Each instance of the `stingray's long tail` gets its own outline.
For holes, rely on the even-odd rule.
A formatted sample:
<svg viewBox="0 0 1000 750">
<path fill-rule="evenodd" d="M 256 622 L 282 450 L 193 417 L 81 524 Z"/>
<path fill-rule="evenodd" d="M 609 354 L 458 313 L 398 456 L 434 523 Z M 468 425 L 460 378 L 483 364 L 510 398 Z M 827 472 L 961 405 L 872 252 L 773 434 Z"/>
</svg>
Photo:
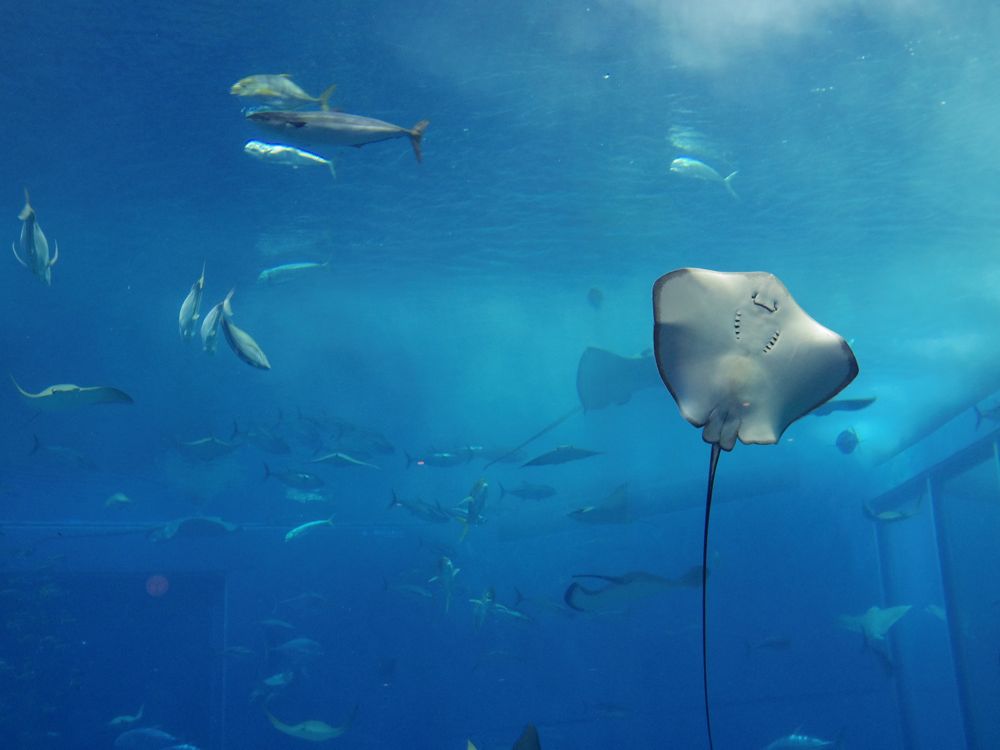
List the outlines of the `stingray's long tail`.
<svg viewBox="0 0 1000 750">
<path fill-rule="evenodd" d="M 709 524 L 716 471 L 721 450 L 718 443 L 712 443 L 708 481 L 703 538 L 702 571 L 702 627 L 703 677 L 704 703 L 709 750 L 714 750 L 709 700 L 707 642 L 707 592 Z"/>
<path fill-rule="evenodd" d="M 537 432 L 520 444 L 506 453 L 492 460 L 484 466 L 484 471 L 493 465 L 515 454 L 529 444 L 557 427 L 574 415 L 582 411 L 583 407 L 578 405 L 555 420 Z"/>
</svg>

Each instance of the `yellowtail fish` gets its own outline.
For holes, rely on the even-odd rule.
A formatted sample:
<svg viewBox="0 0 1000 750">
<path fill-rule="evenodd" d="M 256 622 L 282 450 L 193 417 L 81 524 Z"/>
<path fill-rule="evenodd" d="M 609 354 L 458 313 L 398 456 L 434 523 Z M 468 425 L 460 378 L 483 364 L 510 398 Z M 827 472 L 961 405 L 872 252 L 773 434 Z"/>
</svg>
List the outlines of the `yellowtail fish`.
<svg viewBox="0 0 1000 750">
<path fill-rule="evenodd" d="M 290 530 L 285 536 L 285 542 L 289 542 L 303 535 L 314 531 L 320 528 L 333 526 L 333 518 L 332 515 L 330 519 L 320 520 L 305 523 Z"/>
<path fill-rule="evenodd" d="M 179 316 L 179 328 L 180 334 L 185 341 L 194 337 L 197 330 L 197 322 L 200 316 L 199 311 L 205 283 L 205 264 L 203 264 L 201 275 L 193 284 L 180 309 Z"/>
<path fill-rule="evenodd" d="M 332 176 L 336 179 L 336 173 L 333 161 L 294 147 L 278 144 L 270 144 L 255 140 L 250 140 L 244 146 L 245 153 L 262 161 L 289 166 L 296 169 L 302 166 L 322 165 L 328 168 Z"/>
<path fill-rule="evenodd" d="M 253 122 L 272 131 L 281 133 L 284 140 L 305 145 L 350 146 L 359 147 L 372 143 L 403 137 L 408 137 L 418 162 L 422 161 L 421 142 L 424 131 L 429 124 L 429 120 L 422 120 L 409 129 L 373 118 L 339 112 L 319 111 L 259 110 L 245 115 Z"/>
<path fill-rule="evenodd" d="M 33 273 L 44 281 L 47 285 L 51 285 L 51 269 L 59 258 L 58 246 L 56 242 L 54 255 L 50 256 L 48 242 L 40 226 L 37 221 L 35 212 L 30 203 L 27 187 L 25 190 L 25 205 L 17 217 L 23 222 L 18 245 L 12 244 L 12 250 L 16 259 Z"/>
<path fill-rule="evenodd" d="M 297 262 L 284 264 L 261 271 L 257 280 L 259 284 L 277 284 L 290 281 L 304 274 L 328 268 L 329 261 L 321 263 L 311 262 Z"/>
<path fill-rule="evenodd" d="M 258 74 L 243 78 L 233 84 L 230 90 L 231 95 L 245 97 L 253 97 L 281 101 L 295 101 L 319 103 L 324 111 L 329 109 L 329 99 L 335 90 L 337 85 L 331 85 L 321 93 L 319 97 L 311 96 L 293 81 L 290 74 Z"/>
<path fill-rule="evenodd" d="M 670 172 L 686 178 L 699 179 L 704 181 L 721 183 L 734 199 L 740 200 L 732 186 L 732 182 L 738 172 L 734 171 L 724 178 L 714 169 L 701 161 L 684 157 L 673 160 L 670 166 Z"/>
</svg>

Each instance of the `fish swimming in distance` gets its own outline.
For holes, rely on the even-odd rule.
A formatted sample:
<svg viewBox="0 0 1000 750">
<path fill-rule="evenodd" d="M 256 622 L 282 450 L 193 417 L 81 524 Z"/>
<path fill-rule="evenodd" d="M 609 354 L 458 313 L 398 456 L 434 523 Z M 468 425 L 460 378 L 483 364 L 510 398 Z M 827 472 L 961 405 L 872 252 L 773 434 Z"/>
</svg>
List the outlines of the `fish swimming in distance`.
<svg viewBox="0 0 1000 750">
<path fill-rule="evenodd" d="M 260 272 L 257 279 L 258 284 L 277 284 L 292 281 L 311 272 L 329 268 L 329 260 L 322 263 L 312 262 L 301 262 L 289 263 L 266 269 Z"/>
<path fill-rule="evenodd" d="M 265 462 L 264 467 L 265 471 L 264 476 L 264 480 L 272 476 L 277 479 L 290 488 L 301 490 L 311 490 L 316 489 L 325 485 L 325 481 L 317 475 L 305 472 L 291 470 L 283 471 L 271 471 L 268 465 Z"/>
<path fill-rule="evenodd" d="M 271 711 L 266 703 L 264 710 L 270 722 L 278 731 L 295 738 L 315 742 L 321 742 L 333 739 L 342 735 L 349 730 L 355 719 L 358 711 L 358 706 L 356 705 L 345 723 L 338 727 L 334 727 L 322 721 L 316 720 L 309 720 L 293 725 L 282 723 Z"/>
<path fill-rule="evenodd" d="M 978 405 L 974 406 L 974 411 L 976 419 L 975 424 L 975 430 L 979 429 L 984 418 L 996 422 L 1000 422 L 1000 404 L 996 404 L 991 406 L 980 408 Z"/>
<path fill-rule="evenodd" d="M 451 559 L 447 556 L 443 556 L 439 559 L 438 566 L 438 573 L 429 579 L 427 583 L 432 583 L 436 581 L 440 581 L 445 591 L 445 612 L 449 613 L 453 591 L 455 578 L 460 571 L 460 568 L 455 567 Z"/>
<path fill-rule="evenodd" d="M 220 517 L 207 516 L 197 516 L 177 519 L 164 525 L 152 528 L 147 534 L 147 538 L 155 542 L 168 541 L 175 538 L 205 538 L 222 536 L 230 534 L 240 530 L 240 526 L 224 521 Z"/>
<path fill-rule="evenodd" d="M 360 147 L 372 143 L 408 136 L 418 163 L 422 161 L 421 141 L 429 120 L 422 120 L 409 129 L 376 119 L 358 115 L 328 111 L 259 110 L 247 113 L 246 117 L 258 125 L 281 134 L 282 139 L 307 145 L 348 146 Z"/>
<path fill-rule="evenodd" d="M 835 445 L 841 453 L 848 455 L 854 452 L 860 442 L 859 436 L 853 427 L 842 431 L 836 438 Z"/>
<path fill-rule="evenodd" d="M 767 745 L 763 750 L 836 750 L 842 747 L 842 740 L 839 736 L 836 740 L 830 741 L 808 736 L 797 733 L 794 733 L 775 740 Z"/>
<path fill-rule="evenodd" d="M 453 519 L 451 515 L 438 504 L 432 505 L 422 500 L 418 499 L 412 501 L 399 498 L 393 490 L 388 509 L 399 507 L 404 508 L 416 517 L 426 521 L 438 523 L 446 523 Z"/>
<path fill-rule="evenodd" d="M 700 585 L 702 568 L 697 566 L 677 578 L 667 578 L 642 571 L 630 572 L 620 576 L 610 576 L 591 574 L 576 574 L 574 578 L 596 579 L 606 583 L 601 589 L 593 589 L 585 587 L 578 582 L 572 582 L 565 592 L 564 600 L 568 606 L 575 610 L 583 612 L 599 612 L 620 611 L 635 601 L 673 589 L 690 587 L 695 589 Z"/>
<path fill-rule="evenodd" d="M 194 337 L 198 329 L 197 322 L 200 318 L 199 311 L 205 284 L 205 265 L 204 262 L 200 277 L 193 283 L 189 292 L 182 303 L 179 314 L 179 329 L 182 339 L 186 341 Z"/>
<path fill-rule="evenodd" d="M 380 467 L 376 465 L 353 457 L 344 453 L 338 452 L 332 452 L 312 460 L 311 463 L 323 463 L 339 467 L 356 467 L 369 468 L 378 470 Z"/>
<path fill-rule="evenodd" d="M 177 443 L 177 451 L 187 458 L 203 461 L 211 461 L 227 454 L 238 448 L 239 444 L 224 441 L 212 436 L 189 441 L 181 441 Z"/>
<path fill-rule="evenodd" d="M 24 188 L 25 204 L 18 217 L 22 224 L 18 245 L 12 244 L 12 250 L 15 257 L 21 264 L 41 279 L 48 285 L 51 285 L 51 269 L 59 259 L 58 243 L 56 243 L 54 255 L 50 257 L 48 241 L 37 221 L 35 212 L 30 202 L 27 188 Z"/>
<path fill-rule="evenodd" d="M 68 446 L 41 443 L 37 435 L 33 435 L 33 445 L 28 455 L 37 456 L 56 463 L 76 469 L 83 469 L 92 470 L 98 468 L 96 463 L 91 457 L 80 451 Z"/>
<path fill-rule="evenodd" d="M 587 300 L 591 307 L 598 311 L 602 306 L 604 298 L 604 294 L 602 290 L 596 287 L 592 287 L 587 294 Z"/>
<path fill-rule="evenodd" d="M 303 637 L 300 637 L 284 642 L 271 650 L 279 654 L 283 657 L 293 660 L 315 659 L 323 656 L 324 652 L 320 643 L 312 639 Z"/>
<path fill-rule="evenodd" d="M 512 750 L 541 750 L 539 734 L 533 724 L 527 724 L 522 733 L 513 746 Z"/>
<path fill-rule="evenodd" d="M 406 452 L 406 469 L 412 465 L 423 466 L 430 466 L 442 468 L 452 467 L 468 463 L 471 459 L 472 455 L 469 451 L 437 451 L 419 456 L 415 458 Z"/>
<path fill-rule="evenodd" d="M 602 452 L 579 448 L 569 445 L 562 445 L 553 450 L 543 454 L 523 464 L 522 467 L 560 464 L 568 462 L 587 458 L 601 454 Z"/>
<path fill-rule="evenodd" d="M 734 171 L 724 178 L 713 168 L 698 160 L 684 157 L 673 159 L 669 171 L 683 177 L 697 179 L 709 182 L 718 182 L 722 184 L 734 199 L 740 200 L 731 183 L 738 172 Z"/>
<path fill-rule="evenodd" d="M 130 729 L 118 736 L 113 743 L 116 750 L 163 750 L 169 747 L 175 747 L 179 739 L 161 730 L 153 728 Z"/>
<path fill-rule="evenodd" d="M 106 499 L 104 503 L 106 508 L 119 507 L 123 507 L 132 504 L 132 500 L 124 493 L 120 492 L 115 492 Z"/>
<path fill-rule="evenodd" d="M 243 97 L 254 97 L 283 102 L 307 102 L 320 103 L 322 110 L 329 110 L 329 99 L 336 89 L 336 85 L 331 85 L 321 93 L 319 97 L 313 97 L 306 92 L 292 80 L 291 74 L 257 74 L 245 77 L 233 84 L 230 90 L 231 95 Z"/>
<path fill-rule="evenodd" d="M 502 499 L 507 493 L 522 499 L 531 500 L 542 500 L 554 496 L 557 492 L 556 488 L 543 484 L 531 484 L 523 481 L 520 486 L 510 490 L 506 490 L 501 482 L 499 485 L 501 492 L 500 498 Z"/>
<path fill-rule="evenodd" d="M 333 161 L 307 151 L 290 146 L 266 143 L 256 140 L 249 140 L 244 147 L 245 153 L 262 161 L 274 164 L 289 166 L 295 169 L 304 166 L 320 165 L 327 167 L 334 179 L 336 179 L 336 173 Z"/>
<path fill-rule="evenodd" d="M 129 715 L 127 714 L 114 717 L 109 721 L 107 726 L 113 728 L 128 726 L 139 722 L 142 718 L 144 711 L 144 703 L 135 715 Z"/>
<path fill-rule="evenodd" d="M 321 528 L 333 526 L 333 516 L 327 519 L 308 522 L 300 525 L 287 532 L 284 538 L 285 542 L 289 542 L 306 534 Z"/>
<path fill-rule="evenodd" d="M 58 384 L 50 386 L 37 393 L 33 393 L 23 390 L 11 374 L 11 379 L 17 390 L 27 403 L 36 408 L 47 411 L 57 411 L 91 405 L 115 403 L 133 403 L 133 399 L 127 394 L 116 388 L 104 386 L 80 386 L 73 384 Z"/>
</svg>

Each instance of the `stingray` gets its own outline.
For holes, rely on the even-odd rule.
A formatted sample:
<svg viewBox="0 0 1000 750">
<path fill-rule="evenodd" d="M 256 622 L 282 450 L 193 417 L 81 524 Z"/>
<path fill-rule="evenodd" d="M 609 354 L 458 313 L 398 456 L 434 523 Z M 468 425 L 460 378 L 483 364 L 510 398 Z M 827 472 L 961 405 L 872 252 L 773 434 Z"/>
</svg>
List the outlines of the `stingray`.
<svg viewBox="0 0 1000 750">
<path fill-rule="evenodd" d="M 592 574 L 575 574 L 574 578 L 595 579 L 604 583 L 603 587 L 595 589 L 586 587 L 577 582 L 571 583 L 564 594 L 564 601 L 572 609 L 583 612 L 606 612 L 624 609 L 631 602 L 673 589 L 698 586 L 701 582 L 702 570 L 696 566 L 678 578 L 667 578 L 643 571 L 628 572 L 620 576 L 611 576 Z"/>
<path fill-rule="evenodd" d="M 745 444 L 775 444 L 791 423 L 833 398 L 857 376 L 858 364 L 848 344 L 842 337 L 818 323 L 802 310 L 779 279 L 772 274 L 760 272 L 727 273 L 689 268 L 668 273 L 656 281 L 653 291 L 655 357 L 662 380 L 677 403 L 683 417 L 694 426 L 703 428 L 702 439 L 711 444 L 703 537 L 702 578 L 702 634 L 704 699 L 709 748 L 713 748 L 709 700 L 706 627 L 705 619 L 707 599 L 706 580 L 710 512 L 717 464 L 722 450 L 731 451 L 738 439 Z"/>
<path fill-rule="evenodd" d="M 600 524 L 627 523 L 631 518 L 627 490 L 629 485 L 623 484 L 617 487 L 609 496 L 605 498 L 597 505 L 586 506 L 570 511 L 567 515 L 578 521 L 587 523 Z"/>
<path fill-rule="evenodd" d="M 877 642 L 884 641 L 889 630 L 911 609 L 912 605 L 902 605 L 883 609 L 873 605 L 862 615 L 840 615 L 837 623 L 851 632 L 859 632 L 863 634 L 867 645 L 871 646 Z"/>
<path fill-rule="evenodd" d="M 25 401 L 40 410 L 57 411 L 75 408 L 82 406 L 111 403 L 133 403 L 133 399 L 127 394 L 116 388 L 104 386 L 87 386 L 83 387 L 72 384 L 58 384 L 50 386 L 37 393 L 31 393 L 23 389 L 11 375 L 11 380 Z"/>
<path fill-rule="evenodd" d="M 588 347 L 583 353 L 578 363 L 576 382 L 579 404 L 534 434 L 516 447 L 486 464 L 485 469 L 513 455 L 581 411 L 587 412 L 627 403 L 634 392 L 659 385 L 659 381 L 651 352 L 646 352 L 638 356 L 626 357 L 595 347 Z"/>
</svg>

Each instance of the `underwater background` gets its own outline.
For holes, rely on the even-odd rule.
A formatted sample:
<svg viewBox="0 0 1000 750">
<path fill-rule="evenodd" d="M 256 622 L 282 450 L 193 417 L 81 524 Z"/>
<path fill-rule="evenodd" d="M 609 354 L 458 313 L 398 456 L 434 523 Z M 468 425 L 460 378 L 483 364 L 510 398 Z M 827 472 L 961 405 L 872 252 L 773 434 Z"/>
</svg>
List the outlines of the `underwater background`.
<svg viewBox="0 0 1000 750">
<path fill-rule="evenodd" d="M 702 700 L 699 588 L 683 577 L 700 563 L 708 448 L 682 417 L 647 356 L 651 381 L 619 406 L 576 412 L 513 456 L 486 466 L 579 405 L 578 362 L 587 346 L 633 358 L 652 348 L 651 285 L 666 272 L 686 267 L 776 273 L 807 312 L 851 342 L 861 373 L 843 397 L 876 399 L 868 408 L 796 421 L 776 447 L 740 446 L 720 461 L 709 553 L 708 637 L 715 747 L 1000 748 L 1000 588 L 995 541 L 1000 530 L 995 439 L 1000 210 L 1000 11 L 991 2 L 650 0 L 533 3 L 125 2 L 12 4 L 0 32 L 8 108 L 0 126 L 6 234 L 17 243 L 25 188 L 58 258 L 49 287 L 10 256 L 1 277 L 3 373 L 33 394 L 59 382 L 117 387 L 134 401 L 42 413 L 12 385 L 0 389 L 0 745 L 4 748 L 294 748 L 307 742 L 276 727 L 316 719 L 347 730 L 328 742 L 344 748 L 508 748 L 530 722 L 546 748 L 707 748 Z M 336 171 L 262 163 L 242 153 L 246 141 L 265 137 L 243 114 L 259 104 L 228 93 L 239 78 L 288 72 L 311 95 L 335 83 L 331 107 L 408 127 L 429 119 L 419 165 L 406 138 L 333 151 Z M 202 316 L 233 288 L 234 321 L 266 351 L 271 370 L 250 368 L 221 341 L 214 356 L 178 334 L 178 309 L 205 264 Z M 912 607 L 877 645 L 846 624 L 872 608 Z M 610 583 L 609 603 L 581 613 L 564 599 L 573 582 L 592 588 Z M 600 452 L 580 461 L 531 468 L 520 465 L 563 444 Z M 733 188 L 669 171 L 677 157 L 709 164 Z M 300 262 L 322 264 L 278 285 L 258 281 L 262 270 Z M 605 523 L 579 519 L 583 508 L 627 508 Z M 227 524 L 176 533 L 183 518 L 221 518 Z M 334 451 L 379 468 L 312 463 Z M 479 491 L 487 492 L 481 523 L 461 522 Z M 526 483 L 556 490 L 541 500 L 511 494 Z M 333 523 L 285 541 L 292 528 L 332 517 Z M 208 458 L 191 445 L 213 437 L 223 446 Z M 296 471 L 318 477 L 319 487 L 296 487 Z M 850 453 L 837 444 L 845 431 L 857 438 Z"/>
</svg>

